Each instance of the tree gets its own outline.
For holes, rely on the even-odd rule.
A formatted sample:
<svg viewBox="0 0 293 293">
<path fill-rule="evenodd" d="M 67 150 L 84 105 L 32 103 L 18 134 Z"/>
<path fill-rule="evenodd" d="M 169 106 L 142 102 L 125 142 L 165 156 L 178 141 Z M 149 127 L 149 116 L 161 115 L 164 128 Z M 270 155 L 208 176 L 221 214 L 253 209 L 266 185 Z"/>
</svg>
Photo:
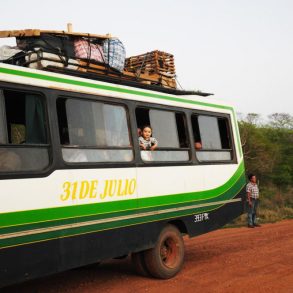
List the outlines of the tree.
<svg viewBox="0 0 293 293">
<path fill-rule="evenodd" d="M 269 116 L 269 123 L 273 128 L 284 129 L 293 129 L 293 118 L 290 114 L 286 113 L 274 113 L 270 115 Z"/>
<path fill-rule="evenodd" d="M 243 120 L 250 124 L 255 125 L 259 125 L 261 120 L 261 115 L 256 113 L 248 113 L 246 116 L 245 120 Z"/>
<path fill-rule="evenodd" d="M 247 171 L 258 174 L 266 182 L 272 182 L 280 191 L 285 189 L 289 186 L 293 186 L 293 128 L 290 128 L 292 118 L 289 114 L 283 113 L 275 113 L 269 116 L 269 120 L 267 124 L 260 125 L 260 115 L 254 113 L 250 113 L 244 119 L 239 122 L 239 127 L 240 131 L 245 163 Z"/>
<path fill-rule="evenodd" d="M 263 202 L 263 210 L 271 210 L 279 214 L 279 218 L 288 217 L 292 217 L 293 203 L 293 137 L 292 116 L 285 113 L 274 113 L 268 117 L 267 123 L 263 124 L 260 123 L 260 114 L 251 113 L 245 116 L 237 116 L 242 118 L 239 122 L 239 129 L 240 131 L 246 169 L 247 173 L 255 173 L 261 179 L 262 185 L 262 197 L 266 199 Z"/>
<path fill-rule="evenodd" d="M 274 167 L 278 152 L 278 146 L 271 142 L 266 135 L 265 128 L 258 126 L 260 115 L 251 113 L 247 115 L 245 121 L 240 121 L 239 126 L 245 163 L 246 169 L 248 173 L 254 173 L 259 174 L 259 177 L 266 178 L 272 171 Z"/>
</svg>

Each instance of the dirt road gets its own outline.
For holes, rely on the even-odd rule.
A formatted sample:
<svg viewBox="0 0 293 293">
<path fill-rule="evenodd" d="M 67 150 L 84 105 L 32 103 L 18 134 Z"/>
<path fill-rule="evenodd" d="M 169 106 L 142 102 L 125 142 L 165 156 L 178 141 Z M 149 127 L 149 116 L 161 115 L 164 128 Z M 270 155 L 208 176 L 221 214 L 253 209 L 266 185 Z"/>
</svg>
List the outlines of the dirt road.
<svg viewBox="0 0 293 293">
<path fill-rule="evenodd" d="M 183 292 L 267 292 L 276 292 L 280 293 L 287 292 L 293 292 L 293 219 L 277 223 L 264 225 L 259 228 L 250 229 L 245 227 L 224 229 L 194 238 L 185 240 L 186 252 L 185 265 L 183 269 L 175 278 L 168 280 L 159 280 L 146 278 L 136 275 L 129 259 L 109 261 L 98 266 L 73 270 L 53 276 L 36 280 L 8 288 L 3 292 L 55 292 L 68 292 L 72 293 L 89 292 L 158 292 L 162 293 Z"/>
</svg>

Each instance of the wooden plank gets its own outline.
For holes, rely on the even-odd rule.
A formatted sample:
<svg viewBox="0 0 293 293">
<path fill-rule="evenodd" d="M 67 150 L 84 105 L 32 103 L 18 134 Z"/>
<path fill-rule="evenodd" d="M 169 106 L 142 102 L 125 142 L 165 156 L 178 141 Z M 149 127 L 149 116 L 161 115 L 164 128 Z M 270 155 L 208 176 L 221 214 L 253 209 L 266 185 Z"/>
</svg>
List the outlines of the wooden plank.
<svg viewBox="0 0 293 293">
<path fill-rule="evenodd" d="M 28 37 L 39 36 L 42 34 L 67 35 L 70 36 L 82 37 L 93 38 L 108 39 L 113 37 L 110 34 L 102 35 L 93 34 L 76 32 L 60 31 L 50 30 L 28 29 L 24 29 L 26 30 L 16 30 L 4 31 L 0 31 L 0 38 L 15 37 Z"/>
<path fill-rule="evenodd" d="M 89 63 L 89 65 L 86 61 L 80 60 L 78 60 L 79 64 L 82 68 L 83 69 L 87 69 L 87 68 L 92 72 L 94 73 L 95 69 L 97 71 L 104 71 L 102 72 L 110 71 L 106 74 L 113 76 L 117 76 L 117 72 L 116 74 L 113 70 L 111 73 L 111 68 L 107 69 L 109 68 L 105 65 L 105 66 L 92 63 Z M 133 78 L 131 79 L 139 77 L 141 79 L 149 80 L 154 82 L 159 80 L 159 75 L 155 75 L 151 76 L 147 74 L 141 74 L 138 76 L 134 73 L 126 71 L 123 71 L 122 76 L 124 75 L 125 76 Z"/>
<path fill-rule="evenodd" d="M 128 72 L 133 72 L 137 74 L 141 73 L 150 74 L 156 73 L 158 74 L 162 74 L 167 76 L 174 77 L 176 75 L 174 70 L 168 70 L 159 68 L 157 69 L 150 68 L 136 69 L 132 69 L 126 68 L 125 71 Z"/>
<path fill-rule="evenodd" d="M 140 63 L 134 64 L 125 64 L 125 67 L 128 68 L 142 68 L 151 67 L 155 69 L 156 68 L 168 69 L 170 70 L 175 69 L 175 68 L 174 64 L 164 64 L 166 63 L 160 64 L 161 65 L 157 66 L 158 65 L 152 62 L 152 63 L 147 62 L 149 63 L 141 64 Z"/>
<path fill-rule="evenodd" d="M 21 37 L 25 36 L 29 37 L 34 36 L 40 36 L 40 30 L 32 29 L 27 29 L 25 30 L 18 30 L 4 31 L 0 31 L 0 38 L 17 37 Z"/>
<path fill-rule="evenodd" d="M 114 38 L 111 34 L 102 35 L 86 33 L 76 32 L 58 31 L 45 30 L 41 30 L 40 32 L 46 34 L 62 34 L 72 36 L 80 37 L 95 38 L 105 39 Z"/>
</svg>

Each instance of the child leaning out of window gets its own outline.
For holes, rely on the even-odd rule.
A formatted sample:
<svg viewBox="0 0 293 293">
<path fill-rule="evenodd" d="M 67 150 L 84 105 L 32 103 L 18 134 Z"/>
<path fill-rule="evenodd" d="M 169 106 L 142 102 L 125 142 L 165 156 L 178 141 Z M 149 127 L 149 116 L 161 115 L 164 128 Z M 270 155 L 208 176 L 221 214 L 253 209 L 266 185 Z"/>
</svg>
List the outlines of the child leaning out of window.
<svg viewBox="0 0 293 293">
<path fill-rule="evenodd" d="M 139 144 L 141 149 L 144 150 L 154 150 L 157 148 L 158 144 L 158 142 L 156 138 L 152 137 L 152 128 L 149 126 L 144 126 L 141 130 L 141 135 L 139 138 Z"/>
</svg>

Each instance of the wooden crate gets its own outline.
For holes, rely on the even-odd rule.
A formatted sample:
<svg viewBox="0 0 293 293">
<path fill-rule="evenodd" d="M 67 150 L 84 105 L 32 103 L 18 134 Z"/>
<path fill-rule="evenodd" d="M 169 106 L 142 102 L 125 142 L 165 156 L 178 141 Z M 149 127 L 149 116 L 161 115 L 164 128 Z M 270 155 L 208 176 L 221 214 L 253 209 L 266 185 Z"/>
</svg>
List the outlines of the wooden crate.
<svg viewBox="0 0 293 293">
<path fill-rule="evenodd" d="M 156 85 L 162 86 L 168 88 L 175 88 L 177 87 L 175 79 L 167 76 L 156 74 L 141 73 L 139 76 L 133 72 L 130 72 L 125 70 L 121 73 L 116 72 L 118 71 L 113 70 L 106 65 L 100 64 L 88 63 L 82 60 L 78 60 L 79 62 L 79 66 L 78 71 L 93 73 L 115 77 L 119 77 L 122 80 L 130 80 L 140 82 L 145 84 Z"/>
<path fill-rule="evenodd" d="M 154 51 L 139 55 L 126 58 L 125 63 L 125 72 L 133 73 L 139 79 L 142 75 L 146 80 L 148 76 L 152 80 L 151 84 L 156 84 L 164 87 L 173 88 L 177 88 L 175 77 L 176 77 L 174 61 L 174 56 L 168 53 L 156 50 Z M 152 81 L 155 80 L 155 82 Z"/>
<path fill-rule="evenodd" d="M 149 74 L 157 74 L 166 76 L 171 77 L 175 77 L 175 73 L 174 56 L 168 53 L 156 50 L 154 51 L 139 55 L 126 58 L 125 63 L 125 71 L 133 72 L 137 74 L 142 74 L 140 73 Z"/>
</svg>

